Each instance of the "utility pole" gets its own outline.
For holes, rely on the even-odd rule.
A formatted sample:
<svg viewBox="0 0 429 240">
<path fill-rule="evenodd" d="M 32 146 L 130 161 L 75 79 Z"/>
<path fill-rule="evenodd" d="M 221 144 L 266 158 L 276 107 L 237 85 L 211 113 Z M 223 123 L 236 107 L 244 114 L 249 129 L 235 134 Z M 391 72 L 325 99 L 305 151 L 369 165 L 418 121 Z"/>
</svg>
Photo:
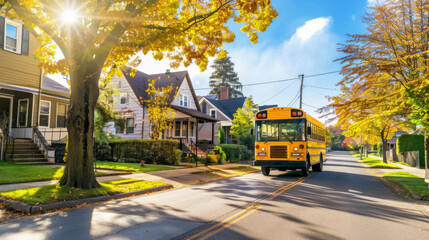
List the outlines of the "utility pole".
<svg viewBox="0 0 429 240">
<path fill-rule="evenodd" d="M 301 77 L 301 81 L 300 94 L 300 101 L 299 108 L 302 109 L 302 94 L 303 88 L 304 74 L 302 74 L 297 77 Z"/>
</svg>

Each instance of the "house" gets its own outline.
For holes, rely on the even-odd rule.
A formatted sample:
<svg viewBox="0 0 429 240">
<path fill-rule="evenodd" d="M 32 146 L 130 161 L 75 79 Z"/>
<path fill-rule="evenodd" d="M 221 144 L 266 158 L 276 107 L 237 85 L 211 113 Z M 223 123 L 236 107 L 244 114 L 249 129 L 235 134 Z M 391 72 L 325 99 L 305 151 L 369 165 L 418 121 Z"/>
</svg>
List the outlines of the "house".
<svg viewBox="0 0 429 240">
<path fill-rule="evenodd" d="M 172 85 L 173 89 L 168 100 L 171 107 L 175 112 L 173 127 L 164 131 L 162 138 L 167 139 L 173 139 L 177 140 L 181 143 L 182 149 L 186 151 L 186 147 L 193 152 L 194 147 L 199 138 L 197 129 L 204 125 L 209 126 L 214 129 L 214 125 L 218 120 L 215 118 L 202 113 L 191 80 L 187 71 L 170 72 L 168 69 L 165 73 L 152 74 L 148 74 L 138 71 L 132 77 L 131 69 L 123 70 L 123 77 L 113 77 L 110 83 L 118 89 L 119 93 L 115 100 L 115 106 L 114 111 L 119 112 L 122 118 L 125 119 L 125 128 L 121 129 L 121 126 L 112 121 L 105 125 L 106 132 L 118 135 L 122 138 L 135 138 L 146 139 L 150 138 L 151 129 L 147 118 L 147 108 L 143 102 L 150 99 L 146 91 L 150 82 L 154 79 L 158 88 L 165 87 Z"/>
<path fill-rule="evenodd" d="M 233 143 L 233 138 L 231 134 L 230 129 L 233 124 L 234 114 L 239 108 L 243 108 L 246 101 L 248 97 L 232 98 L 228 99 L 228 88 L 224 87 L 221 90 L 221 97 L 222 98 L 218 99 L 211 95 L 201 97 L 199 101 L 203 113 L 210 115 L 211 117 L 219 119 L 219 122 L 215 126 L 215 130 L 214 128 L 215 135 L 213 144 L 219 144 L 218 133 L 219 129 L 222 128 L 225 133 L 225 143 Z M 201 126 L 203 127 L 199 130 L 200 132 L 201 140 L 205 140 L 211 142 L 210 134 L 211 130 L 208 126 Z"/>
<path fill-rule="evenodd" d="M 8 137 L 14 139 L 29 139 L 30 142 L 36 141 L 40 144 L 41 138 L 35 139 L 34 129 L 39 132 L 40 137 L 44 137 L 43 141 L 47 146 L 53 141 L 64 137 L 67 133 L 65 126 L 70 94 L 68 89 L 55 81 L 43 75 L 42 71 L 38 66 L 38 61 L 34 56 L 36 49 L 40 46 L 36 39 L 36 37 L 27 30 L 22 22 L 10 19 L 0 15 L 0 113 L 5 114 L 8 118 Z M 7 137 L 2 134 L 4 140 Z"/>
</svg>

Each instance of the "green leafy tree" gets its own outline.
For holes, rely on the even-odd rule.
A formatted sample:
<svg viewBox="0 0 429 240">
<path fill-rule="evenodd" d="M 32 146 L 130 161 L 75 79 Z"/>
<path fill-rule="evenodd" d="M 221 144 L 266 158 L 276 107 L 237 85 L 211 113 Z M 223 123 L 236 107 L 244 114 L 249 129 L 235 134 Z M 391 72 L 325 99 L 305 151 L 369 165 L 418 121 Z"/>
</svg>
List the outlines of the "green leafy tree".
<svg viewBox="0 0 429 240">
<path fill-rule="evenodd" d="M 218 134 L 219 145 L 220 144 L 225 143 L 225 133 L 222 127 L 219 127 Z"/>
<path fill-rule="evenodd" d="M 220 91 L 221 87 L 228 87 L 228 98 L 232 98 L 243 97 L 242 89 L 242 85 L 239 81 L 238 74 L 234 70 L 234 64 L 229 56 L 220 59 L 216 59 L 211 67 L 215 70 L 210 77 L 209 85 L 212 89 L 209 94 L 217 94 L 220 98 Z"/>
<path fill-rule="evenodd" d="M 225 52 L 221 50 L 223 44 L 234 41 L 235 35 L 230 29 L 230 18 L 242 25 L 241 31 L 247 33 L 251 42 L 256 44 L 259 32 L 264 32 L 278 14 L 268 0 L 210 0 L 194 1 L 184 0 L 180 1 L 166 0 L 136 1 L 126 0 L 101 1 L 87 0 L 61 0 L 53 1 L 31 0 L 0 0 L 0 5 L 9 17 L 21 19 L 27 28 L 36 35 L 42 44 L 35 54 L 46 73 L 57 73 L 70 74 L 71 92 L 70 100 L 71 104 L 67 125 L 69 139 L 67 164 L 59 185 L 87 189 L 98 187 L 93 168 L 93 150 L 94 112 L 99 94 L 99 82 L 102 71 L 107 71 L 109 75 L 122 74 L 120 68 L 126 65 L 137 65 L 141 60 L 141 56 L 151 53 L 156 60 L 166 58 L 170 59 L 172 67 L 177 67 L 181 64 L 188 66 L 194 63 L 204 70 L 208 63 L 209 58 Z M 58 60 L 54 58 L 57 47 L 63 53 L 64 59 Z"/>
<path fill-rule="evenodd" d="M 234 113 L 233 125 L 231 127 L 231 133 L 235 138 L 237 140 L 238 144 L 240 144 L 242 139 L 243 139 L 250 136 L 250 133 L 251 129 L 254 129 L 254 112 L 256 109 L 256 104 L 253 103 L 252 97 L 248 97 L 244 105 L 246 107 L 237 109 L 236 113 Z"/>
</svg>

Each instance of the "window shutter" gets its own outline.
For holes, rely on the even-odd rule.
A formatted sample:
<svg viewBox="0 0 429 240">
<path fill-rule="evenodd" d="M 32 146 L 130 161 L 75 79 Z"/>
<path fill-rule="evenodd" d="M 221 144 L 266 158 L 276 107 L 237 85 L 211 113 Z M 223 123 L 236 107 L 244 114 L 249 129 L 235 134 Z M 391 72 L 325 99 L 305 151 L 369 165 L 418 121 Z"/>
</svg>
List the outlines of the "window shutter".
<svg viewBox="0 0 429 240">
<path fill-rule="evenodd" d="M 22 40 L 21 45 L 22 43 L 21 50 L 21 54 L 29 56 L 29 32 L 23 25 L 22 30 Z"/>
<path fill-rule="evenodd" d="M 3 49 L 4 47 L 4 34 L 5 22 L 5 18 L 1 16 L 0 17 L 0 48 Z"/>
</svg>

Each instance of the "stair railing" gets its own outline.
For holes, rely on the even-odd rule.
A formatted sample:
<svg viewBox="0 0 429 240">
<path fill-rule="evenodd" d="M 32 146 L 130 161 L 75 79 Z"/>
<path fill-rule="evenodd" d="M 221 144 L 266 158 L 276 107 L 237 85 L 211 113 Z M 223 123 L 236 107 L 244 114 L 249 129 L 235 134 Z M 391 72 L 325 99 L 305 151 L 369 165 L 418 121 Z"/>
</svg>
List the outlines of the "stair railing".
<svg viewBox="0 0 429 240">
<path fill-rule="evenodd" d="M 48 159 L 49 162 L 54 163 L 55 163 L 55 148 L 51 147 L 48 143 L 43 135 L 37 127 L 34 127 L 33 129 L 34 137 L 34 141 L 40 149 Z"/>
</svg>

